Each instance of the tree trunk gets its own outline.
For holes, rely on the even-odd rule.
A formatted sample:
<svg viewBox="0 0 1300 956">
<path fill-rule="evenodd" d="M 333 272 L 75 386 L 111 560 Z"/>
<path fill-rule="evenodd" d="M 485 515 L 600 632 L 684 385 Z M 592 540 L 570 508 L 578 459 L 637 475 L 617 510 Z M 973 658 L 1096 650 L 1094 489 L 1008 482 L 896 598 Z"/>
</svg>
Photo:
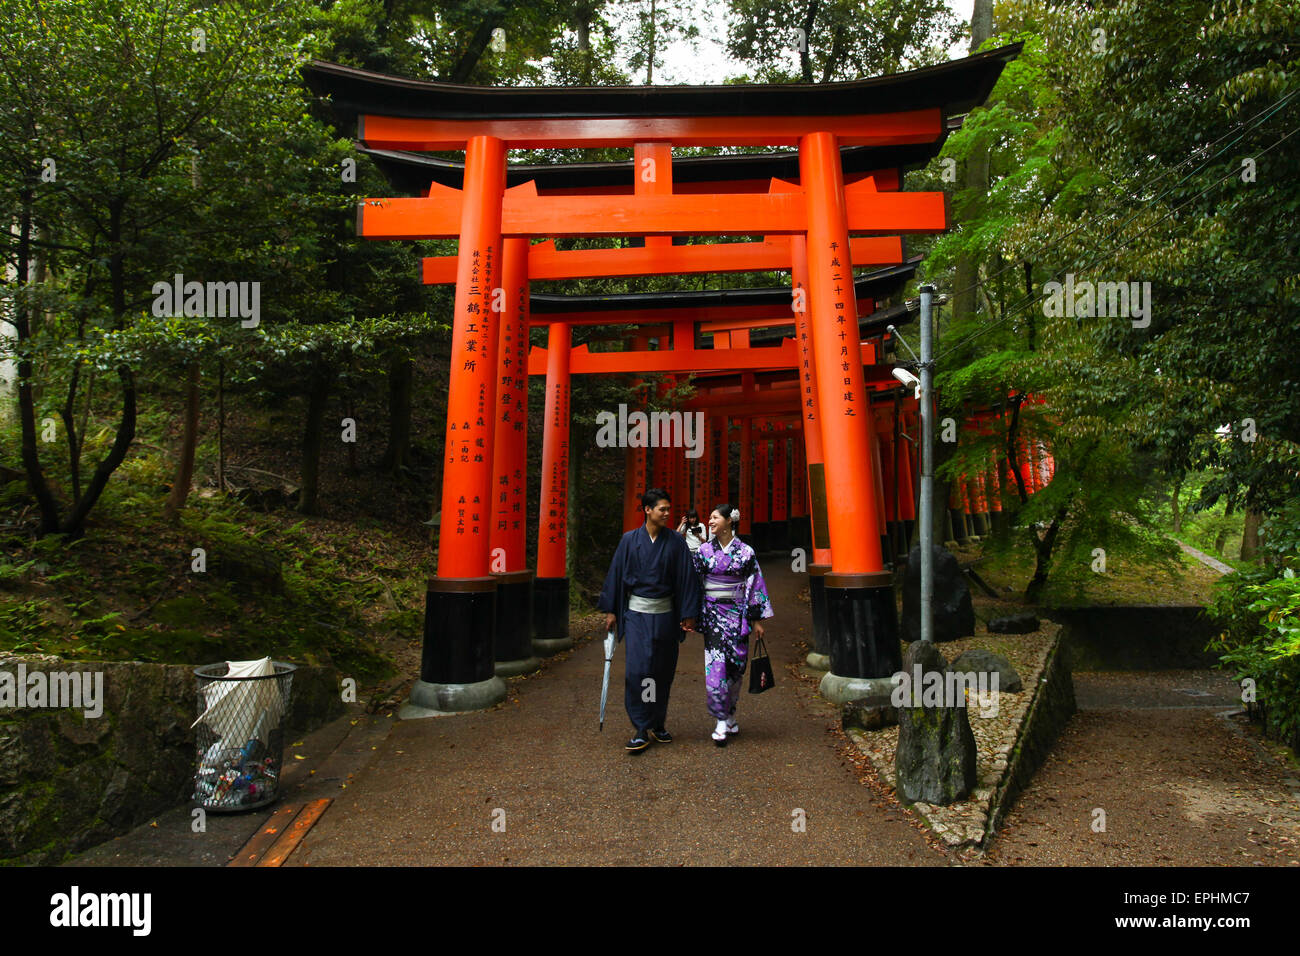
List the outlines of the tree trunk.
<svg viewBox="0 0 1300 956">
<path fill-rule="evenodd" d="M 81 498 L 81 488 L 79 463 L 81 450 L 75 414 L 75 404 L 80 375 L 81 363 L 79 359 L 74 361 L 72 372 L 70 376 L 67 395 L 64 405 L 60 411 L 60 416 L 64 423 L 67 435 L 73 500 Z"/>
<path fill-rule="evenodd" d="M 77 433 L 80 437 L 76 447 L 74 462 L 74 473 L 79 481 L 80 460 L 84 449 L 84 437 L 88 432 L 88 426 L 93 404 L 93 396 L 97 375 L 97 370 L 95 366 L 91 365 L 88 372 L 85 393 L 85 403 L 81 420 Z"/>
<path fill-rule="evenodd" d="M 1216 554 L 1223 558 L 1228 532 L 1227 527 L 1223 527 L 1218 534 L 1216 538 L 1215 547 Z M 1233 502 L 1230 497 L 1225 507 L 1224 518 L 1228 518 L 1232 516 L 1234 508 Z"/>
<path fill-rule="evenodd" d="M 971 316 L 976 310 L 976 294 L 979 281 L 978 262 L 973 256 L 962 255 L 957 258 L 955 265 L 953 304 L 953 320 L 959 322 Z M 989 182 L 989 157 L 987 149 L 977 147 L 973 149 L 967 159 L 965 170 L 965 186 L 967 191 L 975 190 L 981 195 L 987 193 Z M 992 10 L 992 0 L 975 0 L 971 21 L 971 38 L 970 53 L 974 52 L 991 34 Z"/>
<path fill-rule="evenodd" d="M 802 26 L 804 33 L 804 41 L 802 47 L 799 51 L 800 69 L 803 82 L 810 84 L 814 82 L 811 57 L 810 53 L 812 32 L 819 5 L 819 0 L 811 0 L 808 7 Z"/>
<path fill-rule="evenodd" d="M 1258 509 L 1247 503 L 1244 522 L 1243 535 L 1240 550 L 1240 560 L 1245 561 L 1255 561 L 1258 555 L 1260 541 L 1259 532 L 1262 521 L 1262 514 Z"/>
<path fill-rule="evenodd" d="M 971 29 L 972 39 L 969 51 L 972 54 L 976 53 L 980 45 L 992 35 L 993 0 L 975 0 L 972 11 L 971 22 Z"/>
<path fill-rule="evenodd" d="M 1062 523 L 1068 512 L 1068 503 L 1058 508 L 1043 537 L 1039 539 L 1036 530 L 1030 529 L 1031 540 L 1036 554 L 1036 565 L 1034 574 L 1026 589 L 1025 596 L 1026 603 L 1037 604 L 1048 579 L 1052 551 Z"/>
<path fill-rule="evenodd" d="M 397 477 L 402 467 L 409 465 L 413 382 L 413 362 L 405 355 L 394 357 L 389 368 L 389 434 L 388 443 L 380 466 Z"/>
<path fill-rule="evenodd" d="M 123 461 L 134 438 L 137 414 L 136 393 L 133 371 L 123 364 L 116 369 L 123 391 L 122 404 L 122 418 L 117 429 L 114 442 L 108 454 L 98 465 L 83 496 L 77 500 L 72 510 L 60 530 L 71 537 L 80 537 L 84 530 L 84 522 L 106 486 L 111 475 Z"/>
<path fill-rule="evenodd" d="M 582 79 L 584 85 L 591 85 L 592 75 L 592 68 L 590 34 L 590 22 L 593 10 L 581 5 L 575 12 L 576 19 L 573 25 L 577 34 L 578 48 L 582 56 Z"/>
<path fill-rule="evenodd" d="M 133 370 L 125 365 L 119 365 L 117 372 L 123 391 L 122 417 L 117 429 L 114 442 L 107 456 L 100 461 L 84 495 L 78 497 L 61 530 L 70 537 L 78 537 L 83 533 L 85 520 L 105 488 L 110 477 L 125 458 L 135 435 L 137 411 L 137 396 Z M 126 284 L 124 254 L 122 250 L 122 223 L 125 201 L 118 197 L 110 203 L 108 236 L 110 253 L 108 260 L 111 298 L 115 329 L 121 331 L 126 311 Z"/>
<path fill-rule="evenodd" d="M 323 424 L 333 374 L 318 367 L 313 371 L 309 387 L 308 404 L 302 447 L 301 486 L 297 512 L 304 514 L 318 514 L 318 497 L 320 460 L 323 444 Z"/>
<path fill-rule="evenodd" d="M 1020 407 L 1023 400 L 1023 395 L 1017 394 L 1010 399 L 1013 407 L 1011 422 L 1008 427 L 1006 451 L 1006 461 L 1012 471 L 1017 487 L 1020 500 L 1022 505 L 1027 503 L 1028 495 L 1024 479 L 1019 466 L 1017 449 Z"/>
<path fill-rule="evenodd" d="M 1181 489 L 1181 482 L 1175 482 L 1171 490 L 1172 529 L 1175 534 L 1182 532 L 1182 517 L 1179 498 Z"/>
<path fill-rule="evenodd" d="M 170 494 L 164 506 L 163 517 L 170 522 L 176 522 L 191 489 L 200 411 L 200 381 L 201 371 L 198 363 L 194 362 L 189 366 L 186 390 L 186 405 L 177 471 Z"/>
<path fill-rule="evenodd" d="M 46 481 L 39 459 L 33 395 L 33 363 L 26 355 L 31 336 L 29 300 L 33 189 L 22 190 L 15 283 L 18 293 L 15 297 L 12 323 L 16 329 L 18 401 L 21 427 L 22 459 L 30 493 L 35 497 L 41 514 L 40 535 L 55 533 L 59 529 L 60 509 Z"/>
<path fill-rule="evenodd" d="M 646 85 L 653 85 L 653 72 L 656 47 L 656 0 L 651 0 L 648 42 L 647 72 Z"/>
<path fill-rule="evenodd" d="M 502 23 L 511 4 L 511 0 L 505 0 L 499 8 L 487 14 L 471 38 L 467 48 L 446 79 L 451 83 L 466 83 L 486 50 L 492 38 L 493 31 Z"/>
</svg>

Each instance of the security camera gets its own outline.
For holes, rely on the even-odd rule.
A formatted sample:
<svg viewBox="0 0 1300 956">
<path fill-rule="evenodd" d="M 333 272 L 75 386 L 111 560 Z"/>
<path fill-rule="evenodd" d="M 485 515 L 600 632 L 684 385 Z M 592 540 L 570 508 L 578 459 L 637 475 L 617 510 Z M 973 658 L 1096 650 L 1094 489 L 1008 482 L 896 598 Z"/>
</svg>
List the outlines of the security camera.
<svg viewBox="0 0 1300 956">
<path fill-rule="evenodd" d="M 920 382 L 916 376 L 905 368 L 897 367 L 892 370 L 893 376 L 905 386 L 912 388 L 919 388 Z"/>
<path fill-rule="evenodd" d="M 900 367 L 895 367 L 892 372 L 893 376 L 906 387 L 912 388 L 913 392 L 913 397 L 918 400 L 920 399 L 921 384 L 919 379 L 912 372 Z"/>
</svg>

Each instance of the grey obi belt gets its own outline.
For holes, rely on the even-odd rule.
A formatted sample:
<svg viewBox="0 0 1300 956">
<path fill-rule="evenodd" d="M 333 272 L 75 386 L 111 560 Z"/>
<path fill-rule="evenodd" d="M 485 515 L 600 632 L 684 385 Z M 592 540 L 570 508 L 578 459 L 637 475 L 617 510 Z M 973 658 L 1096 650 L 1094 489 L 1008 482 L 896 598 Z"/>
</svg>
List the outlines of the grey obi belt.
<svg viewBox="0 0 1300 956">
<path fill-rule="evenodd" d="M 628 609 L 642 613 L 653 614 L 669 613 L 672 609 L 672 600 L 671 596 L 653 598 L 630 594 L 628 598 Z"/>
</svg>

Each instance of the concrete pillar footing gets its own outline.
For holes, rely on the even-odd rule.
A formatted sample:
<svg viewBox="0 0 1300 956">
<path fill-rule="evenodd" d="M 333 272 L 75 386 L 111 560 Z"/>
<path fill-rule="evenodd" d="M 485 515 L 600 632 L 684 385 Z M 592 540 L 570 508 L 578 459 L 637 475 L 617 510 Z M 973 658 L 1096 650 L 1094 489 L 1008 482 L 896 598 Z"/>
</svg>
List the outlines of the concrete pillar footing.
<svg viewBox="0 0 1300 956">
<path fill-rule="evenodd" d="M 507 692 L 505 682 L 497 675 L 486 680 L 465 684 L 435 684 L 420 680 L 414 684 L 407 702 L 399 710 L 399 717 L 404 720 L 442 716 L 487 709 L 505 700 Z"/>
<path fill-rule="evenodd" d="M 542 664 L 539 656 L 530 656 L 526 658 L 507 661 L 499 661 L 494 664 L 495 676 L 502 678 L 518 676 L 538 670 Z"/>
<path fill-rule="evenodd" d="M 845 677 L 828 672 L 822 678 L 819 689 L 820 696 L 827 701 L 839 705 L 848 701 L 878 695 L 889 695 L 895 686 L 892 677 L 874 678 Z"/>
<path fill-rule="evenodd" d="M 549 639 L 532 638 L 532 647 L 534 654 L 543 657 L 549 657 L 574 647 L 572 638 L 568 637 Z"/>
</svg>

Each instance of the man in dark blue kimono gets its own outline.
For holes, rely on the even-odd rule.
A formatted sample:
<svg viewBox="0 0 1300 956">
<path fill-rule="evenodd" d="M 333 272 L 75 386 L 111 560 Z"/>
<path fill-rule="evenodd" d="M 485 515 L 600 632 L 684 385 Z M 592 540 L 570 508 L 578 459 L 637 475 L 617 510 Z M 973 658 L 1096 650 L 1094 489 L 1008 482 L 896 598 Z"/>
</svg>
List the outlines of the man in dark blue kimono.
<svg viewBox="0 0 1300 956">
<path fill-rule="evenodd" d="M 665 727 L 666 713 L 680 645 L 688 632 L 694 630 L 703 592 L 684 538 L 669 529 L 670 497 L 663 489 L 651 488 L 641 498 L 646 517 L 644 525 L 624 534 L 613 557 L 597 607 L 606 613 L 606 628 L 615 632 L 617 640 L 626 638 L 625 706 L 636 732 L 625 747 L 630 752 L 641 752 L 653 741 L 668 743 L 673 739 Z"/>
</svg>

